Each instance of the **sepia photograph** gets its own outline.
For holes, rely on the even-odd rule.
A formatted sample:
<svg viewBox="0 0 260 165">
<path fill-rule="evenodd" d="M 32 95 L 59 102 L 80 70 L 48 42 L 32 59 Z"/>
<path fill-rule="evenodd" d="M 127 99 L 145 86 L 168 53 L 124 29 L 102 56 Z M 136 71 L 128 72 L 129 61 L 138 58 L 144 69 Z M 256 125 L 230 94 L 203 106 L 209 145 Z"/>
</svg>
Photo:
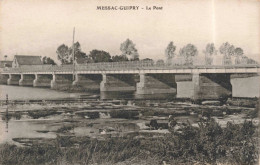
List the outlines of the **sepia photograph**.
<svg viewBox="0 0 260 165">
<path fill-rule="evenodd" d="M 260 0 L 81 0 L 0 0 L 0 165 L 7 165 L 255 165 L 259 164 L 259 147 L 260 45 Z"/>
</svg>

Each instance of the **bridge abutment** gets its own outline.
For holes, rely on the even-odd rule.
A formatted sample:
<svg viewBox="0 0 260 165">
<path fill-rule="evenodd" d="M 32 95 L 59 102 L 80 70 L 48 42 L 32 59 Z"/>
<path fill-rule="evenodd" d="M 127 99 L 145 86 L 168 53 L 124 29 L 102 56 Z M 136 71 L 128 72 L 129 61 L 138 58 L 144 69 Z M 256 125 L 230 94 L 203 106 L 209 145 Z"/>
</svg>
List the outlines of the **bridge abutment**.
<svg viewBox="0 0 260 165">
<path fill-rule="evenodd" d="M 8 78 L 9 80 L 9 75 L 7 74 L 0 74 L 0 84 L 2 84 L 6 85 L 7 83 Z"/>
<path fill-rule="evenodd" d="M 75 77 L 75 79 L 72 84 L 73 86 L 73 88 L 85 90 L 90 91 L 99 91 L 100 89 L 100 84 L 102 80 L 102 75 L 100 74 L 76 74 Z"/>
<path fill-rule="evenodd" d="M 19 74 L 9 74 L 9 79 L 8 77 L 7 84 L 10 85 L 19 85 L 19 80 L 21 79 L 21 75 Z"/>
<path fill-rule="evenodd" d="M 33 86 L 33 82 L 35 78 L 35 75 L 27 74 L 29 75 L 25 74 L 21 74 L 21 79 L 19 81 L 19 85 L 22 86 Z"/>
<path fill-rule="evenodd" d="M 176 87 L 175 78 L 173 74 L 140 74 L 140 81 L 141 82 L 137 83 L 137 94 L 144 94 L 169 93 L 176 93 Z"/>
<path fill-rule="evenodd" d="M 135 75 L 133 74 L 102 74 L 102 82 L 100 84 L 100 91 L 134 91 L 136 90 L 136 86 Z"/>
<path fill-rule="evenodd" d="M 260 75 L 258 74 L 252 73 L 254 74 L 231 74 L 232 93 L 232 97 L 249 98 L 260 97 Z"/>
<path fill-rule="evenodd" d="M 35 74 L 35 79 L 33 81 L 33 86 L 36 87 L 51 87 L 51 85 L 52 75 L 46 74 Z"/>
<path fill-rule="evenodd" d="M 74 74 L 53 74 L 53 79 L 51 81 L 51 89 L 62 90 L 68 90 L 72 87 L 73 75 Z"/>
</svg>

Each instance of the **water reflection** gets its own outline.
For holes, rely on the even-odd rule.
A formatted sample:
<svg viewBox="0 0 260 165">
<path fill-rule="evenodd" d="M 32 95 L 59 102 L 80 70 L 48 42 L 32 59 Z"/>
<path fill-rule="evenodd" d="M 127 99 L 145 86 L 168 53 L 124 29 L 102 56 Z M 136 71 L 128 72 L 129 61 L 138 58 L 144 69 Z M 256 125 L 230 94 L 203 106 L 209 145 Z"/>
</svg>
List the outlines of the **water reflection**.
<svg viewBox="0 0 260 165">
<path fill-rule="evenodd" d="M 108 127 L 105 127 L 98 125 L 106 120 L 112 120 L 109 114 L 100 112 L 100 119 L 94 119 L 98 123 L 96 127 L 82 126 L 76 126 L 76 122 L 78 122 L 78 118 L 74 118 L 73 109 L 71 112 L 63 111 L 62 114 L 47 116 L 49 117 L 41 117 L 37 119 L 33 119 L 29 117 L 26 111 L 29 110 L 40 110 L 49 106 L 69 106 L 66 108 L 73 108 L 69 105 L 76 103 L 75 109 L 80 108 L 80 106 L 88 106 L 85 104 L 94 104 L 93 108 L 96 108 L 102 104 L 107 100 L 124 100 L 130 104 L 127 105 L 132 105 L 133 100 L 137 99 L 144 100 L 148 99 L 167 100 L 175 98 L 175 94 L 163 94 L 143 95 L 139 95 L 134 92 L 95 92 L 73 93 L 63 92 L 40 88 L 26 87 L 12 86 L 0 85 L 0 100 L 2 100 L 0 127 L 0 144 L 6 142 L 13 142 L 13 138 L 55 138 L 57 133 L 56 131 L 63 126 L 65 123 L 73 125 L 73 130 L 70 131 L 77 136 L 95 136 L 99 134 L 99 129 L 109 130 L 113 128 L 118 132 L 124 132 L 139 131 L 140 127 L 135 123 L 115 123 L 111 124 L 107 123 L 103 124 Z M 10 108 L 10 112 L 5 112 L 6 108 L 5 99 L 7 93 L 11 101 Z M 108 106 L 101 105 L 108 109 L 116 108 L 113 106 Z M 87 119 L 79 119 L 83 121 Z M 74 127 L 74 121 L 75 123 L 75 130 Z M 99 102 L 98 100 L 104 100 Z"/>
<path fill-rule="evenodd" d="M 138 99 L 143 100 L 148 99 L 152 100 L 154 99 L 161 100 L 166 99 L 170 100 L 176 98 L 176 94 L 152 94 L 144 95 L 138 94 L 135 92 L 100 92 L 100 99 L 104 100 L 109 99 Z"/>
</svg>

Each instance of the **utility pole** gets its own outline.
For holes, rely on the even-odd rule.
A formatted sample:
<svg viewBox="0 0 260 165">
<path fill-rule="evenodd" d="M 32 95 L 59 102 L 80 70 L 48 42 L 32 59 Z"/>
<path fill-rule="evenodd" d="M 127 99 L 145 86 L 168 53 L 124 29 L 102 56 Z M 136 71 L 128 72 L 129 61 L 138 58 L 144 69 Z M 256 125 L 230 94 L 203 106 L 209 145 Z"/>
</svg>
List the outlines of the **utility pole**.
<svg viewBox="0 0 260 165">
<path fill-rule="evenodd" d="M 75 26 L 73 29 L 73 36 L 72 49 L 73 63 L 73 80 L 75 80 L 75 59 L 74 46 L 74 42 L 75 30 Z"/>
<path fill-rule="evenodd" d="M 5 115 L 6 119 L 6 132 L 8 132 L 8 122 L 9 118 L 8 109 L 8 94 L 6 94 L 6 117 Z"/>
</svg>

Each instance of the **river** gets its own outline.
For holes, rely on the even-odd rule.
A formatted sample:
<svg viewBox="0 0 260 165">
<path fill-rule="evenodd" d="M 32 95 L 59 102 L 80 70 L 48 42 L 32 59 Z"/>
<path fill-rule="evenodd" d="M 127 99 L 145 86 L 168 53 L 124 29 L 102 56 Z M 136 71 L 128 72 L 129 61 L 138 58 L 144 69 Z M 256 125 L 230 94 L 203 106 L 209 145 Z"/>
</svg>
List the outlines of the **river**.
<svg viewBox="0 0 260 165">
<path fill-rule="evenodd" d="M 198 105 L 187 102 L 179 102 L 174 100 L 175 95 L 164 94 L 142 95 L 138 95 L 134 92 L 112 92 L 90 93 L 72 93 L 52 90 L 45 88 L 40 88 L 13 86 L 0 85 L 0 144 L 7 142 L 14 143 L 19 145 L 34 139 L 38 139 L 54 138 L 58 135 L 81 136 L 86 136 L 96 138 L 104 134 L 126 134 L 135 132 L 142 133 L 152 132 L 165 134 L 167 131 L 168 119 L 169 115 L 175 114 L 180 125 L 188 120 L 192 125 L 197 125 L 198 117 L 204 111 L 213 110 L 216 114 L 215 119 L 224 125 L 229 121 L 242 122 L 247 115 L 241 112 L 242 107 L 210 106 Z M 158 121 L 163 129 L 157 130 L 153 130 L 146 124 L 155 119 Z M 9 98 L 8 113 L 6 113 L 7 107 L 5 103 L 7 93 Z M 233 111 L 230 115 L 222 115 L 227 112 Z M 244 107 L 243 112 L 248 111 Z M 237 112 L 241 114 L 231 115 Z M 250 112 L 252 109 L 248 109 Z"/>
<path fill-rule="evenodd" d="M 100 95 L 100 99 L 173 99 L 175 96 L 175 94 L 163 94 L 143 95 L 139 95 L 134 92 L 110 92 L 90 93 L 92 92 L 86 93 L 88 92 L 82 93 L 73 93 L 58 91 L 52 90 L 48 88 L 40 88 L 26 87 L 16 86 L 0 85 L 0 100 L 5 100 L 6 98 L 7 93 L 8 95 L 8 99 L 11 100 L 44 100 L 49 99 L 47 100 L 55 99 L 59 99 L 83 97 L 86 95 Z"/>
</svg>

